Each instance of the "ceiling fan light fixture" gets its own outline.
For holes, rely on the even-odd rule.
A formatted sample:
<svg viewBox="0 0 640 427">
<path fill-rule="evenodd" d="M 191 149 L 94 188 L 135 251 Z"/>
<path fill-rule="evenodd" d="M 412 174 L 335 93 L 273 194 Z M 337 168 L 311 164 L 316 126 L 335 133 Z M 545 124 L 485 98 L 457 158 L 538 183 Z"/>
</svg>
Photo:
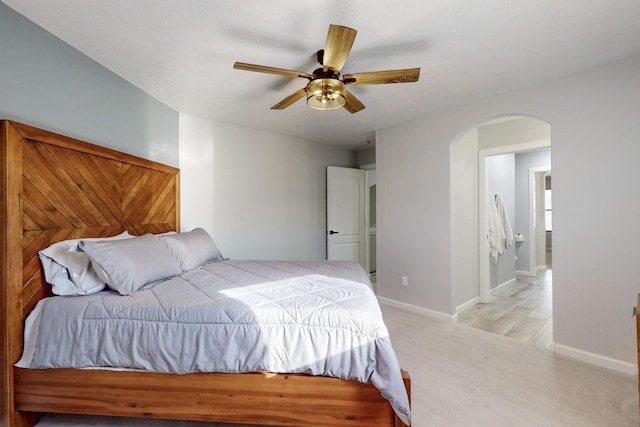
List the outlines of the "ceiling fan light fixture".
<svg viewBox="0 0 640 427">
<path fill-rule="evenodd" d="M 341 81 L 334 78 L 319 78 L 310 81 L 306 88 L 307 103 L 309 107 L 319 110 L 331 110 L 343 107 L 346 102 L 346 85 Z"/>
<path fill-rule="evenodd" d="M 234 69 L 280 75 L 295 78 L 302 78 L 310 80 L 307 85 L 286 97 L 270 108 L 274 110 L 283 110 L 306 96 L 308 107 L 319 110 L 330 110 L 344 107 L 349 113 L 353 114 L 364 109 L 365 105 L 355 97 L 353 93 L 346 90 L 346 84 L 355 85 L 374 85 L 396 83 L 407 83 L 419 81 L 420 68 L 374 71 L 351 74 L 344 74 L 341 79 L 341 71 L 346 62 L 357 33 L 354 29 L 338 25 L 330 24 L 325 44 L 325 48 L 318 51 L 315 56 L 322 67 L 315 69 L 312 74 L 302 71 L 298 71 L 241 62 L 234 63 Z"/>
</svg>

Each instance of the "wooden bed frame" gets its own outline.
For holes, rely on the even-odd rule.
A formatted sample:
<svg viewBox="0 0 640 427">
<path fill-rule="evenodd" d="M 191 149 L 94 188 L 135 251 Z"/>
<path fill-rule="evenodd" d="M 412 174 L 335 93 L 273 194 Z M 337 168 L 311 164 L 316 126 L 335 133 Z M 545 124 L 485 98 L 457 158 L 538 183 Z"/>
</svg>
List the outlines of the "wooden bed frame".
<svg viewBox="0 0 640 427">
<path fill-rule="evenodd" d="M 4 222 L 0 232 L 0 372 L 0 426 L 33 426 L 43 412 L 125 416 L 293 426 L 297 425 L 404 426 L 374 385 L 326 377 L 282 374 L 195 374 L 181 375 L 157 373 L 67 369 L 24 369 L 13 367 L 22 354 L 24 320 L 39 300 L 50 295 L 50 287 L 43 279 L 37 251 L 55 242 L 72 238 L 110 236 L 126 230 L 133 234 L 156 233 L 179 229 L 179 170 L 171 167 L 14 122 L 0 121 L 0 210 Z M 403 371 L 406 388 L 410 391 L 410 377 Z"/>
</svg>

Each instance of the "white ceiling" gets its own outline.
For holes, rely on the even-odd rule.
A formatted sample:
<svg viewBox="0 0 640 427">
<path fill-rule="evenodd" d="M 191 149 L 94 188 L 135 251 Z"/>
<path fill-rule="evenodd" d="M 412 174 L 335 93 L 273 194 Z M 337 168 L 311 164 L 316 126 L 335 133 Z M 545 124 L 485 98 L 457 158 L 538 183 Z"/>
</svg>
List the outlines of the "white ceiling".
<svg viewBox="0 0 640 427">
<path fill-rule="evenodd" d="M 395 0 L 328 0 L 320 1 L 280 0 L 2 0 L 4 3 L 107 68 L 177 111 L 225 122 L 275 132 L 309 140 L 358 148 L 364 140 L 373 140 L 375 130 L 472 100 L 640 53 L 640 0 Z M 302 99 L 283 111 L 269 109 L 273 104 L 306 85 L 304 79 L 234 70 L 233 63 L 237 61 L 310 72 L 317 68 L 314 52 L 323 48 L 329 24 L 346 25 L 359 31 L 343 73 L 421 67 L 420 81 L 415 83 L 348 87 L 367 107 L 353 115 L 342 109 L 327 112 L 311 110 Z"/>
</svg>

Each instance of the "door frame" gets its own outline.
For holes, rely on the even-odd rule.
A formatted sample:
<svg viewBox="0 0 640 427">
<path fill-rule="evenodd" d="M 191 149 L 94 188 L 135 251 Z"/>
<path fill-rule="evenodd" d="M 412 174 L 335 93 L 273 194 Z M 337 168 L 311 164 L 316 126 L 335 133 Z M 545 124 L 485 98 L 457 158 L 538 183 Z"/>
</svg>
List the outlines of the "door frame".
<svg viewBox="0 0 640 427">
<path fill-rule="evenodd" d="M 536 176 L 551 171 L 551 167 L 533 167 L 528 169 L 529 177 L 529 198 L 528 196 L 530 210 L 529 215 L 529 236 L 534 236 L 534 238 L 529 237 L 529 269 L 528 276 L 535 277 L 537 274 L 539 268 L 538 259 L 538 254 L 539 250 L 538 245 L 539 234 L 546 235 L 545 231 L 541 232 L 535 228 L 535 217 L 539 215 L 540 205 L 534 201 L 537 195 L 536 184 Z M 544 194 L 536 198 L 543 201 L 542 212 L 544 212 Z M 536 224 L 540 227 L 544 228 L 544 224 Z"/>
<path fill-rule="evenodd" d="M 479 150 L 478 155 L 478 258 L 479 292 L 479 301 L 486 304 L 490 299 L 490 288 L 489 247 L 487 239 L 488 235 L 488 226 L 486 212 L 486 196 L 488 189 L 488 182 L 486 162 L 488 157 L 499 155 L 515 153 L 514 154 L 543 149 L 551 148 L 551 139 L 545 139 L 519 144 L 511 145 Z"/>
<path fill-rule="evenodd" d="M 365 224 L 365 268 L 367 275 L 370 275 L 371 265 L 371 252 L 370 223 L 370 191 L 371 181 L 370 172 L 376 170 L 376 163 L 367 164 L 361 165 L 357 168 L 365 171 L 365 193 L 364 191 L 365 198 L 364 206 Z"/>
<path fill-rule="evenodd" d="M 371 225 L 370 221 L 371 217 L 371 199 L 370 195 L 371 187 L 371 171 L 375 171 L 375 163 L 370 167 L 363 166 L 359 167 L 365 171 L 365 200 L 364 204 L 365 226 L 365 270 L 369 276 L 371 273 L 371 237 L 370 233 Z"/>
</svg>

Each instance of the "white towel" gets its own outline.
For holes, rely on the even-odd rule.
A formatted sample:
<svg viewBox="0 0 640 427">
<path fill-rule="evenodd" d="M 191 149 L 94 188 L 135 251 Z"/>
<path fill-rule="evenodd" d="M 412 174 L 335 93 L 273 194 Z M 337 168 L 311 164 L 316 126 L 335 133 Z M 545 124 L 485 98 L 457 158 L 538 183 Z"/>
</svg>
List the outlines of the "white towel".
<svg viewBox="0 0 640 427">
<path fill-rule="evenodd" d="M 487 193 L 486 198 L 487 219 L 488 227 L 488 233 L 487 237 L 488 239 L 490 256 L 493 262 L 497 263 L 498 258 L 504 251 L 505 232 L 502 223 L 493 195 L 491 193 Z"/>
<path fill-rule="evenodd" d="M 508 213 L 504 204 L 504 200 L 500 194 L 495 194 L 495 203 L 500 220 L 503 229 L 504 235 L 503 245 L 504 249 L 507 249 L 513 245 L 514 240 L 514 236 L 511 224 Z"/>
</svg>

